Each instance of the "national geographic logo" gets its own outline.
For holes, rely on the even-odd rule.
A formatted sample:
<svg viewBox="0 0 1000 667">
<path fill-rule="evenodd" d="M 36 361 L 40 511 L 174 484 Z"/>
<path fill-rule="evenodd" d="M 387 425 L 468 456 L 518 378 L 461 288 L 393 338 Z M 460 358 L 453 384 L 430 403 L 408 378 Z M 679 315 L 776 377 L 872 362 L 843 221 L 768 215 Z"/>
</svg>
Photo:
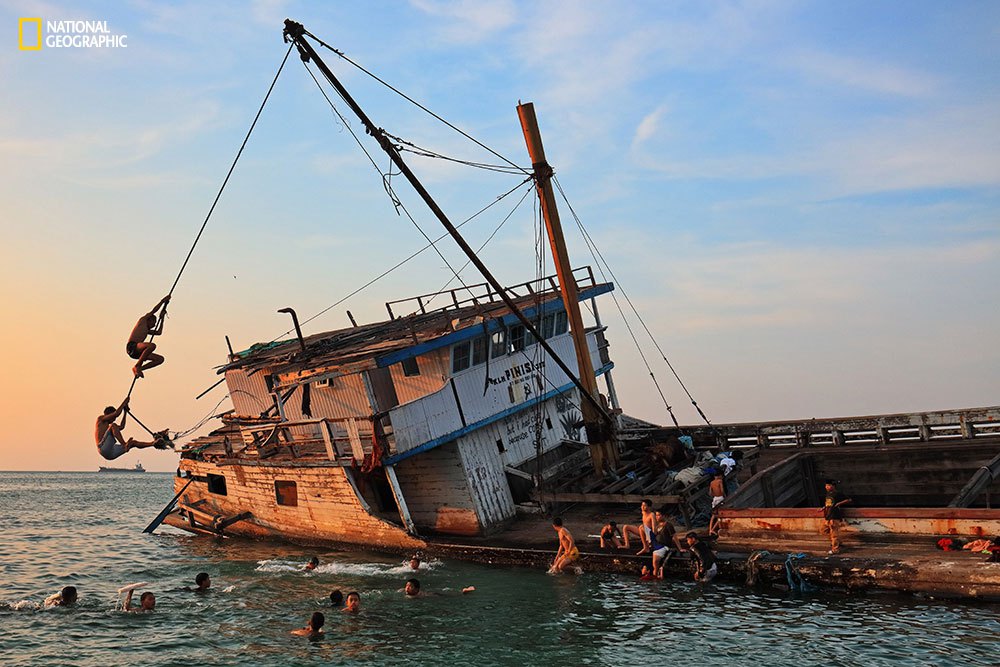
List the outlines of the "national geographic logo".
<svg viewBox="0 0 1000 667">
<path fill-rule="evenodd" d="M 40 51 L 43 45 L 47 48 L 127 48 L 128 34 L 111 32 L 107 21 L 95 20 L 68 20 L 44 21 L 44 34 L 43 34 L 43 18 L 20 18 L 18 25 L 18 41 L 19 51 Z"/>
</svg>

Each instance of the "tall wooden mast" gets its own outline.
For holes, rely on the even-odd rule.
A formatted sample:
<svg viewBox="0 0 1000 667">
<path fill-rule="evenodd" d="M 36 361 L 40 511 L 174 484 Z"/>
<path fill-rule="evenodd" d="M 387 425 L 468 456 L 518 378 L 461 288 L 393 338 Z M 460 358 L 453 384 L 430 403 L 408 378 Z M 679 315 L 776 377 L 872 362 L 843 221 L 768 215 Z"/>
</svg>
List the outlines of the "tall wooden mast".
<svg viewBox="0 0 1000 667">
<path fill-rule="evenodd" d="M 543 215 L 576 354 L 580 381 L 585 391 L 595 397 L 600 395 L 590 354 L 579 304 L 578 290 L 567 250 L 551 181 L 553 170 L 547 162 L 534 108 L 532 103 L 518 104 L 517 109 L 532 165 Z M 606 417 L 591 402 L 584 399 L 580 403 L 595 472 L 601 477 L 607 467 L 617 466 L 618 461 L 617 452 L 613 443 L 613 436 Z"/>
</svg>

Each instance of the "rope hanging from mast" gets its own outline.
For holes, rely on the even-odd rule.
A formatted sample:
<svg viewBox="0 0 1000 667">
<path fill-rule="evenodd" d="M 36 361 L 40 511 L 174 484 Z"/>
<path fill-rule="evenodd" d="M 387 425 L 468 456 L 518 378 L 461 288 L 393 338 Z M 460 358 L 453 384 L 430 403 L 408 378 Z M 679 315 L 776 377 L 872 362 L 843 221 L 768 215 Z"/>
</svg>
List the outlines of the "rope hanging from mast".
<svg viewBox="0 0 1000 667">
<path fill-rule="evenodd" d="M 179 282 L 209 222 L 259 120 L 292 50 L 292 45 L 289 45 L 246 134 L 212 203 L 206 215 L 190 248 L 187 253 L 164 301 L 169 301 Z M 157 324 L 149 335 L 147 341 L 151 343 L 156 336 L 158 331 L 162 331 L 162 326 L 167 314 L 166 304 L 164 302 Z M 150 430 L 126 407 L 121 427 L 125 425 L 127 416 L 131 414 L 134 420 L 151 435 L 155 437 L 159 434 Z M 139 375 L 135 373 L 126 395 L 127 399 L 131 397 L 137 382 Z"/>
</svg>

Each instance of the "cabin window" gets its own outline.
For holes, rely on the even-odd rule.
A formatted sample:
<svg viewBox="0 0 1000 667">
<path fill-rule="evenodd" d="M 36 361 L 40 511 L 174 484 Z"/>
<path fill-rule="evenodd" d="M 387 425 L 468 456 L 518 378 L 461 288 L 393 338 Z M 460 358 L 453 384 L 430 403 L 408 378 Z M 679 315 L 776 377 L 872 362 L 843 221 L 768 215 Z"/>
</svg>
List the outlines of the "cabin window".
<svg viewBox="0 0 1000 667">
<path fill-rule="evenodd" d="M 555 325 L 555 314 L 550 314 L 543 316 L 540 327 L 539 327 L 541 335 L 543 339 L 549 339 L 553 337 Z"/>
<path fill-rule="evenodd" d="M 518 352 L 524 350 L 526 346 L 526 331 L 523 325 L 516 325 L 510 328 L 510 348 L 511 352 Z"/>
<path fill-rule="evenodd" d="M 568 329 L 568 324 L 567 313 L 564 311 L 555 312 L 554 335 L 558 335 L 565 334 Z"/>
<path fill-rule="evenodd" d="M 498 438 L 496 441 L 497 449 L 498 447 L 498 452 L 501 454 L 505 453 L 505 447 L 503 441 L 503 440 Z"/>
<path fill-rule="evenodd" d="M 471 342 L 464 342 L 455 345 L 452 349 L 453 357 L 452 362 L 452 372 L 457 373 L 470 367 Z"/>
<path fill-rule="evenodd" d="M 493 359 L 504 355 L 507 353 L 506 342 L 506 329 L 502 329 L 492 334 L 491 339 L 491 355 Z"/>
<path fill-rule="evenodd" d="M 402 369 L 405 377 L 411 377 L 421 375 L 417 359 L 416 357 L 410 357 L 412 358 L 404 359 L 401 363 Z"/>
<path fill-rule="evenodd" d="M 275 481 L 274 484 L 276 500 L 277 504 L 283 506 L 297 506 L 297 484 L 293 481 Z"/>
<path fill-rule="evenodd" d="M 223 475 L 209 474 L 208 473 L 207 478 L 208 492 L 215 494 L 225 496 L 227 495 L 227 488 L 226 479 Z"/>
<path fill-rule="evenodd" d="M 485 363 L 487 359 L 488 349 L 488 342 L 485 336 L 476 337 L 472 342 L 472 366 Z"/>
</svg>

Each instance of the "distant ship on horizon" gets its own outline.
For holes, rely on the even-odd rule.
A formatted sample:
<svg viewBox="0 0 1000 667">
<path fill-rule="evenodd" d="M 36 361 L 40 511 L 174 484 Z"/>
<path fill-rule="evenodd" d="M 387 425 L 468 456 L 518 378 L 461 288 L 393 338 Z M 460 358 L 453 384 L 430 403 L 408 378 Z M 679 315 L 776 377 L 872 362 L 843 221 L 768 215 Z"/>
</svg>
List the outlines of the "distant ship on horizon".
<svg viewBox="0 0 1000 667">
<path fill-rule="evenodd" d="M 99 472 L 104 473 L 145 473 L 146 471 L 144 467 L 139 463 L 137 463 L 134 468 L 122 468 L 99 466 Z"/>
</svg>

